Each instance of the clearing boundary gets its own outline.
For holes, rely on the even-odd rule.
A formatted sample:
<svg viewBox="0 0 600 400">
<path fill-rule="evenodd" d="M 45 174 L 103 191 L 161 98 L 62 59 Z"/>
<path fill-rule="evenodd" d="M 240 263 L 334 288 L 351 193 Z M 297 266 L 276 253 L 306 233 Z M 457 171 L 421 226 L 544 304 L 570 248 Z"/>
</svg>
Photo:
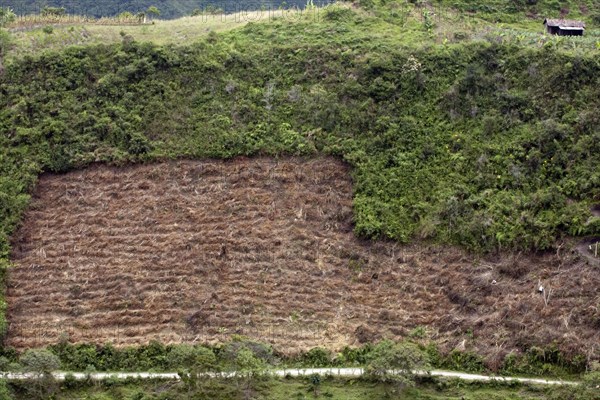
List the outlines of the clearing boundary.
<svg viewBox="0 0 600 400">
<path fill-rule="evenodd" d="M 595 350 L 600 339 L 600 311 L 596 308 L 600 275 L 594 267 L 570 252 L 479 257 L 456 248 L 421 244 L 402 246 L 397 243 L 362 241 L 352 233 L 352 185 L 349 168 L 335 159 L 237 159 L 230 161 L 182 161 L 122 167 L 97 166 L 64 174 L 42 175 L 20 229 L 13 238 L 13 266 L 7 275 L 8 329 L 7 344 L 20 350 L 48 345 L 65 339 L 74 342 L 112 343 L 117 346 L 136 345 L 156 340 L 166 343 L 214 343 L 227 341 L 233 333 L 270 343 L 291 354 L 319 346 L 334 350 L 383 338 L 428 337 L 447 350 L 457 347 L 476 351 L 492 360 L 501 360 L 508 353 L 555 342 L 566 355 Z M 538 292 L 540 281 L 547 292 Z M 588 354 L 590 359 L 597 359 L 599 354 Z"/>
</svg>

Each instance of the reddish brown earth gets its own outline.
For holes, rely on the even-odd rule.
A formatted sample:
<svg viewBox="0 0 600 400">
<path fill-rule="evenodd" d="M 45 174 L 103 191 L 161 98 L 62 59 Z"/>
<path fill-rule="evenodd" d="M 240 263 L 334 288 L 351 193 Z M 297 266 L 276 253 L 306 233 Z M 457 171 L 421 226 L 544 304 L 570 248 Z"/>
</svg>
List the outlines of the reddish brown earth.
<svg viewBox="0 0 600 400">
<path fill-rule="evenodd" d="M 600 271 L 564 248 L 558 253 L 509 255 L 479 258 L 452 247 L 361 241 L 352 234 L 352 184 L 348 167 L 333 159 L 301 160 L 238 159 L 233 161 L 186 161 L 123 167 L 96 166 L 64 175 L 42 175 L 22 225 L 13 240 L 15 266 L 9 271 L 7 296 L 10 327 L 6 343 L 18 349 L 46 345 L 68 337 L 72 341 L 112 342 L 117 345 L 135 345 L 155 339 L 168 343 L 221 341 L 235 333 L 270 342 L 285 353 L 320 346 L 336 349 L 382 338 L 404 338 L 418 327 L 426 327 L 426 335 L 450 350 L 456 346 L 479 351 L 495 361 L 509 352 L 556 342 L 564 351 L 585 353 L 598 359 L 600 336 Z M 547 296 L 537 290 L 540 283 Z"/>
</svg>

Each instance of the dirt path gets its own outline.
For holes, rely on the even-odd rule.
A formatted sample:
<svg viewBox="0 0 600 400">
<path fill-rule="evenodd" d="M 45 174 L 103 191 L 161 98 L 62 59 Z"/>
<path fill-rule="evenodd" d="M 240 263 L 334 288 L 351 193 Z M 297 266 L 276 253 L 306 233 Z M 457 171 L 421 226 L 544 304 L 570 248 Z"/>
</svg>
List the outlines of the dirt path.
<svg viewBox="0 0 600 400">
<path fill-rule="evenodd" d="M 485 375 L 464 373 L 452 371 L 434 370 L 429 372 L 423 371 L 414 371 L 415 374 L 424 376 L 429 375 L 437 377 L 486 382 L 494 381 L 501 382 L 516 382 L 540 385 L 575 385 L 579 382 L 536 378 L 512 377 Z M 154 379 L 179 380 L 179 375 L 175 373 L 128 372 L 123 372 L 113 373 L 109 372 L 83 373 L 74 373 L 56 372 L 52 375 L 58 380 L 64 380 L 67 375 L 73 375 L 76 379 L 81 380 L 86 379 L 90 377 L 95 380 L 103 380 L 111 378 L 124 379 L 132 378 L 145 379 Z M 292 376 L 296 377 L 305 376 L 316 374 L 321 375 L 328 375 L 344 377 L 362 376 L 365 370 L 361 368 L 307 368 L 305 369 L 288 369 L 270 370 L 265 373 L 277 377 Z M 1 373 L 2 378 L 10 380 L 25 380 L 30 379 L 36 375 L 25 373 Z M 229 372 L 225 373 L 210 374 L 211 377 L 233 377 L 237 374 L 234 372 Z"/>
</svg>

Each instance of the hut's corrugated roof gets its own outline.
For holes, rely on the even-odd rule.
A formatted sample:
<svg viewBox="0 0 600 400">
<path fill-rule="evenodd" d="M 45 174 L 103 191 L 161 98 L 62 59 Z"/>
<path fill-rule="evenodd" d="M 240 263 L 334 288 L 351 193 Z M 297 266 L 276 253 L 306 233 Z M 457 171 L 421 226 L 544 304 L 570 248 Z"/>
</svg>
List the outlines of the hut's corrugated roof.
<svg viewBox="0 0 600 400">
<path fill-rule="evenodd" d="M 547 26 L 555 27 L 570 28 L 576 28 L 585 29 L 586 25 L 585 26 L 585 22 L 575 20 L 557 19 L 545 19 L 544 22 Z"/>
</svg>

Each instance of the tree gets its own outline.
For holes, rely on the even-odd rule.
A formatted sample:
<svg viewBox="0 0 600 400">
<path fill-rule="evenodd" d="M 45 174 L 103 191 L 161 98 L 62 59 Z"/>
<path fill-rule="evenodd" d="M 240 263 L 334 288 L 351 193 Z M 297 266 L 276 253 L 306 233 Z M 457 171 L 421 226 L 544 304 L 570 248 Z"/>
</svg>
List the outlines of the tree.
<svg viewBox="0 0 600 400">
<path fill-rule="evenodd" d="M 266 364 L 264 360 L 256 356 L 252 350 L 246 347 L 241 347 L 238 352 L 233 364 L 236 371 L 236 376 L 238 383 L 238 388 L 241 389 L 245 399 L 250 399 L 254 391 L 253 382 L 262 375 L 266 368 Z"/>
<path fill-rule="evenodd" d="M 429 361 L 426 354 L 414 343 L 395 343 L 387 340 L 377 344 L 367 359 L 367 364 L 365 370 L 366 377 L 402 389 L 406 387 L 414 385 L 416 376 L 415 371 L 426 371 L 430 369 Z"/>
<path fill-rule="evenodd" d="M 203 393 L 207 382 L 211 379 L 208 373 L 217 371 L 217 361 L 214 352 L 210 349 L 203 347 L 184 344 L 173 347 L 167 356 L 167 364 L 170 368 L 178 370 L 178 374 L 188 391 L 188 395 L 195 393 Z"/>
<path fill-rule="evenodd" d="M 47 350 L 42 349 L 40 350 L 27 350 L 20 358 L 20 362 L 23 366 L 25 371 L 34 373 L 34 378 L 32 383 L 26 386 L 30 397 L 32 398 L 45 399 L 49 398 L 58 390 L 58 386 L 51 372 L 60 369 L 60 362 L 59 357 Z"/>
<path fill-rule="evenodd" d="M 151 6 L 147 9 L 146 14 L 152 17 L 156 17 L 160 16 L 160 10 L 155 6 Z"/>
<path fill-rule="evenodd" d="M 16 16 L 12 9 L 7 7 L 7 8 L 0 7 L 0 27 L 3 27 L 12 22 L 16 19 Z"/>
<path fill-rule="evenodd" d="M 46 6 L 41 10 L 41 14 L 42 16 L 51 17 L 58 17 L 62 16 L 66 14 L 66 9 L 63 7 L 52 7 Z"/>
<path fill-rule="evenodd" d="M 19 358 L 26 371 L 36 373 L 42 375 L 50 374 L 54 371 L 60 368 L 60 362 L 59 357 L 47 350 L 41 349 L 43 350 L 28 350 Z"/>
<path fill-rule="evenodd" d="M 193 369 L 200 372 L 206 372 L 213 371 L 216 366 L 216 356 L 212 350 L 204 347 L 198 347 L 186 344 L 182 344 L 171 349 L 167 356 L 167 362 L 170 368 L 175 369 Z"/>
</svg>

